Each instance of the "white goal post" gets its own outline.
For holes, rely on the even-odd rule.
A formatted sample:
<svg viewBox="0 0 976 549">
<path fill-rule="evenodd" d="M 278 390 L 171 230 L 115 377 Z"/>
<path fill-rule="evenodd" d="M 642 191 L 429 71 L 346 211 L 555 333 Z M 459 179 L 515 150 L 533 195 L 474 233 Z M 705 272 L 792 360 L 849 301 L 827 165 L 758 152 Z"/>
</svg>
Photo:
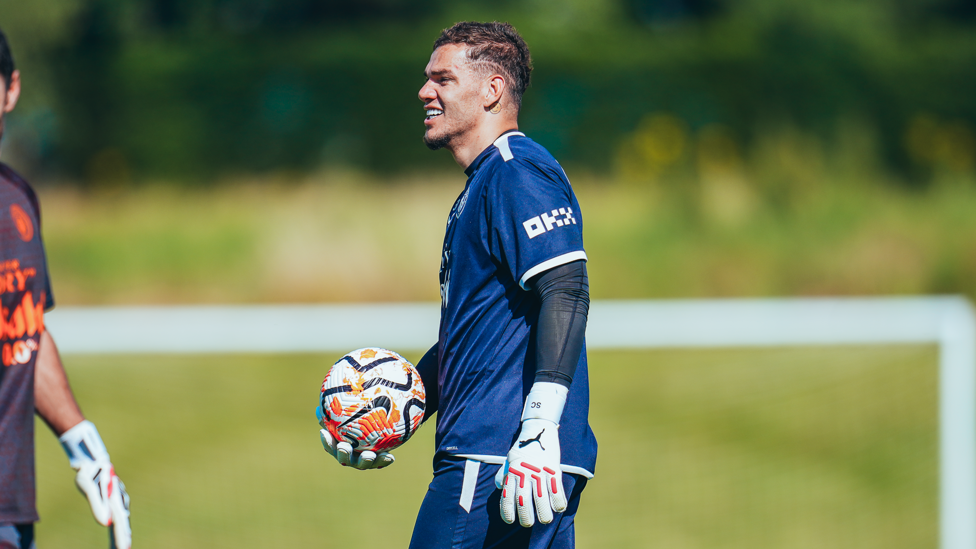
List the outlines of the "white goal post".
<svg viewBox="0 0 976 549">
<path fill-rule="evenodd" d="M 587 348 L 601 349 L 802 346 L 864 344 L 936 344 L 939 348 L 939 512 L 941 549 L 976 549 L 976 317 L 967 299 L 960 297 L 910 297 L 902 298 L 765 299 L 630 301 L 594 301 L 587 330 Z M 424 350 L 436 341 L 439 309 L 436 303 L 414 304 L 199 306 L 123 307 L 61 307 L 46 315 L 46 322 L 64 354 L 173 353 L 248 353 L 345 352 L 363 346 L 380 345 L 396 349 Z"/>
</svg>

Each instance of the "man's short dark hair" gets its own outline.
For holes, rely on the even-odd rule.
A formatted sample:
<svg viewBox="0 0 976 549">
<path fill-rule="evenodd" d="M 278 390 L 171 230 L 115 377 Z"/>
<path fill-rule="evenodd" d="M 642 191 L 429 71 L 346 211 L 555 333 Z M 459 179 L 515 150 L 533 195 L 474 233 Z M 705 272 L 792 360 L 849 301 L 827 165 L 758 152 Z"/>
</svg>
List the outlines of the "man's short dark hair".
<svg viewBox="0 0 976 549">
<path fill-rule="evenodd" d="M 6 37 L 1 28 L 0 31 L 0 77 L 2 77 L 5 85 L 8 90 L 11 83 L 12 76 L 15 69 L 15 63 Z"/>
<path fill-rule="evenodd" d="M 433 45 L 434 50 L 445 44 L 463 44 L 468 46 L 467 55 L 472 62 L 487 64 L 491 71 L 496 71 L 506 77 L 516 107 L 520 109 L 522 96 L 529 83 L 532 68 L 529 48 L 513 26 L 508 23 L 492 22 L 488 23 L 470 22 L 459 22 L 442 32 Z"/>
</svg>

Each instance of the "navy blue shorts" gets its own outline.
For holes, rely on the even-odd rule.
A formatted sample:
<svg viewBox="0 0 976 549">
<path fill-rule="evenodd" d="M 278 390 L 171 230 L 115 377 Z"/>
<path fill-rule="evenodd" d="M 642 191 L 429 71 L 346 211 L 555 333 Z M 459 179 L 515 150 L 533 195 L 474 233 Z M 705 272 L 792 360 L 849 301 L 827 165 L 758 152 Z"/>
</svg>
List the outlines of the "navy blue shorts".
<svg viewBox="0 0 976 549">
<path fill-rule="evenodd" d="M 564 488 L 569 495 L 568 508 L 564 513 L 555 513 L 553 523 L 544 525 L 537 522 L 532 528 L 522 528 L 517 521 L 510 526 L 501 519 L 499 503 L 501 491 L 495 488 L 494 477 L 500 466 L 457 458 L 439 460 L 435 465 L 433 478 L 418 515 L 409 549 L 486 549 L 490 548 L 521 549 L 573 549 L 575 545 L 574 522 L 581 494 L 586 484 L 586 479 L 580 476 L 563 473 Z"/>
<path fill-rule="evenodd" d="M 33 523 L 17 524 L 12 524 L 4 523 L 0 525 L 0 549 L 35 549 L 34 536 L 34 527 Z"/>
</svg>

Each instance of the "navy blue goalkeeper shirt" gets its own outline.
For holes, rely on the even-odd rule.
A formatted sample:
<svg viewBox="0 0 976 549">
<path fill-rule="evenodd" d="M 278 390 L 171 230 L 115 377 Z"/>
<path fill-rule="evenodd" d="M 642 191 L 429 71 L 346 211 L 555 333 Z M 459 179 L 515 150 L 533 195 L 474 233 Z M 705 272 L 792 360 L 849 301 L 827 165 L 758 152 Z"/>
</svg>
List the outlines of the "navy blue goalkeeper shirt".
<svg viewBox="0 0 976 549">
<path fill-rule="evenodd" d="M 436 434 L 436 460 L 447 455 L 506 456 L 518 435 L 523 404 L 535 377 L 534 331 L 540 310 L 539 298 L 525 288 L 527 281 L 537 274 L 566 263 L 586 259 L 582 235 L 582 222 L 578 202 L 564 171 L 548 151 L 519 132 L 507 132 L 484 151 L 465 169 L 468 179 L 448 218 L 440 269 L 442 307 L 438 345 L 439 407 Z M 591 472 L 595 469 L 597 442 L 588 422 L 589 393 L 586 352 L 584 344 L 560 424 L 561 462 Z"/>
</svg>

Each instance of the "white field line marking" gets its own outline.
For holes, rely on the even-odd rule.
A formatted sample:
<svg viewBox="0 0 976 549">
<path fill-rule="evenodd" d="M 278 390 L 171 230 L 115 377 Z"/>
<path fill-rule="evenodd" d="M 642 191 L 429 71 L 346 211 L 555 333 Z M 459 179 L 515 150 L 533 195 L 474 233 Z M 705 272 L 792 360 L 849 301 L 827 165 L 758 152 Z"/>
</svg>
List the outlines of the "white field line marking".
<svg viewBox="0 0 976 549">
<path fill-rule="evenodd" d="M 113 307 L 59 307 L 46 315 L 46 322 L 63 353 L 138 353 L 345 352 L 360 346 L 373 345 L 406 350 L 426 350 L 436 341 L 439 316 L 437 303 L 406 303 L 402 304 L 204 306 Z M 961 298 L 923 298 L 612 301 L 596 301 L 592 304 L 587 331 L 587 348 L 728 347 L 902 343 L 939 343 L 946 311 L 965 303 Z"/>
</svg>

